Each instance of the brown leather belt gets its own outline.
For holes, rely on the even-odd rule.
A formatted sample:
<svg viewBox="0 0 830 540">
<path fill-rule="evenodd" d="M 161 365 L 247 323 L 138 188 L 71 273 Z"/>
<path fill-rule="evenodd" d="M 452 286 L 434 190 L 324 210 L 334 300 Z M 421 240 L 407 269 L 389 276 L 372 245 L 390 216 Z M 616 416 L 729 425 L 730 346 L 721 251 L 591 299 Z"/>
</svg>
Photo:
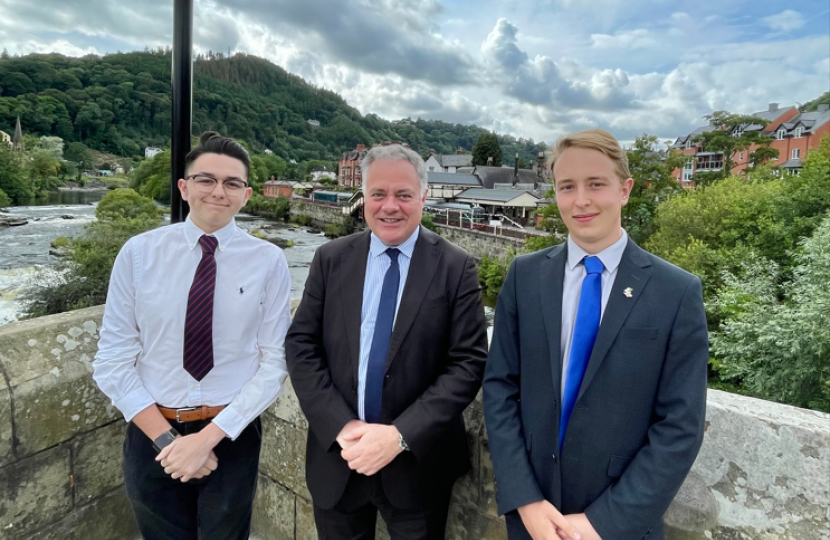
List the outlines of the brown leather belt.
<svg viewBox="0 0 830 540">
<path fill-rule="evenodd" d="M 223 405 L 221 406 L 212 406 L 190 407 L 176 409 L 157 406 L 163 417 L 169 420 L 174 420 L 180 422 L 204 421 L 215 417 L 227 406 Z"/>
</svg>

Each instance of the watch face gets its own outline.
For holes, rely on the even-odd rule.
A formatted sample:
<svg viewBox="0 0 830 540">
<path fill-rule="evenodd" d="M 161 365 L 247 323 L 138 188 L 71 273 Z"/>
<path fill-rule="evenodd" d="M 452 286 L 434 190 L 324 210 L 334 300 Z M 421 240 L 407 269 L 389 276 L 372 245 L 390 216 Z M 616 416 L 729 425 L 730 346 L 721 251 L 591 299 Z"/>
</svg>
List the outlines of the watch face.
<svg viewBox="0 0 830 540">
<path fill-rule="evenodd" d="M 163 433 L 153 442 L 153 446 L 156 451 L 159 452 L 175 440 L 178 434 L 171 429 Z"/>
</svg>

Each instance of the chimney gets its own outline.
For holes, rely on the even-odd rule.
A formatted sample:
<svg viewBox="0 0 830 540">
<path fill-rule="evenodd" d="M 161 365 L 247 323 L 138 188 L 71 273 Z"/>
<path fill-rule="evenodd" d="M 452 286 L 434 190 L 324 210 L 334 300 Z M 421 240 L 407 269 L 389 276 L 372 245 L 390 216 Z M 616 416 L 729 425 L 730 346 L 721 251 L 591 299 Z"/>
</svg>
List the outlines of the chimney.
<svg viewBox="0 0 830 540">
<path fill-rule="evenodd" d="M 361 151 L 366 149 L 365 145 L 361 143 L 358 143 L 356 147 L 356 151 Z"/>
<path fill-rule="evenodd" d="M 518 151 L 515 155 L 514 162 L 514 171 L 513 186 L 515 187 L 518 180 L 518 168 L 519 156 Z"/>
<path fill-rule="evenodd" d="M 768 111 L 772 112 L 773 111 L 777 111 L 779 108 L 779 103 L 771 102 L 769 105 Z"/>
<path fill-rule="evenodd" d="M 542 182 L 544 174 L 545 164 L 545 153 L 540 151 L 537 156 L 537 168 L 536 166 L 537 177 L 539 180 L 539 182 Z"/>
<path fill-rule="evenodd" d="M 487 166 L 493 166 L 493 157 L 491 156 L 490 155 L 487 159 Z"/>
<path fill-rule="evenodd" d="M 830 103 L 819 103 L 817 106 L 817 112 L 822 112 L 830 110 Z"/>
<path fill-rule="evenodd" d="M 458 155 L 464 155 L 466 152 L 465 148 L 460 146 L 456 153 Z"/>
<path fill-rule="evenodd" d="M 435 154 L 435 150 L 433 149 L 429 149 L 429 154 L 430 156 Z"/>
</svg>

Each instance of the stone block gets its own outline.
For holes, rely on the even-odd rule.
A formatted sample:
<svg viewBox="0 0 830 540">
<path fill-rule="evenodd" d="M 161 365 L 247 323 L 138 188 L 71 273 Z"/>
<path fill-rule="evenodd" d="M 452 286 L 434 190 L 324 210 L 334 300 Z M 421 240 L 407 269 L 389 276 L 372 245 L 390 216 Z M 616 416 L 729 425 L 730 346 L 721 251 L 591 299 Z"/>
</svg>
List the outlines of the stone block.
<svg viewBox="0 0 830 540">
<path fill-rule="evenodd" d="M 54 522 L 70 512 L 72 508 L 72 490 L 70 484 L 70 450 L 64 447 L 57 447 L 7 466 L 0 469 L 0 539 L 31 538 L 31 532 Z"/>
<path fill-rule="evenodd" d="M 122 459 L 122 450 L 126 423 L 121 420 L 78 437 L 72 444 L 73 450 L 75 489 L 75 504 L 80 505 L 105 494 L 123 484 Z"/>
<path fill-rule="evenodd" d="M 13 323 L 0 327 L 0 361 L 9 379 L 9 384 L 13 388 L 27 381 L 41 377 L 48 373 L 53 373 L 57 378 L 66 363 L 77 364 L 83 367 L 88 374 L 92 372 L 91 364 L 97 349 L 98 332 L 103 314 L 103 305 L 81 310 Z"/>
<path fill-rule="evenodd" d="M 68 440 L 77 434 L 89 431 L 111 422 L 117 418 L 119 414 L 97 387 L 83 364 L 66 362 L 57 373 L 46 373 L 36 378 L 25 381 L 12 389 L 15 406 L 15 422 L 18 445 L 18 455 L 29 455 Z"/>
<path fill-rule="evenodd" d="M 479 507 L 481 496 L 481 486 L 482 480 L 480 462 L 480 450 L 481 432 L 484 428 L 483 414 L 471 406 L 463 413 L 467 430 L 467 437 L 470 454 L 471 469 L 456 482 L 453 489 L 453 498 L 457 503 L 467 505 L 475 508 Z"/>
<path fill-rule="evenodd" d="M 446 535 L 447 540 L 466 540 L 470 539 L 483 540 L 507 540 L 506 526 L 503 521 L 479 513 L 476 509 L 454 503 L 450 505 Z"/>
<path fill-rule="evenodd" d="M 263 432 L 263 438 L 260 465 L 260 472 L 302 497 L 311 500 L 305 481 L 305 456 L 307 432 L 289 423 L 267 414 L 262 416 Z"/>
<path fill-rule="evenodd" d="M 318 536 L 314 520 L 313 509 L 312 503 L 300 497 L 296 497 L 296 540 L 317 540 Z"/>
<path fill-rule="evenodd" d="M 297 397 L 289 377 L 286 381 L 286 387 L 284 392 L 276 402 L 269 408 L 269 412 L 277 418 L 303 430 L 308 430 L 308 423 L 302 411 Z"/>
<path fill-rule="evenodd" d="M 482 438 L 480 446 L 480 467 L 481 489 L 480 510 L 491 518 L 498 518 L 495 488 L 494 472 L 491 455 L 489 449 L 489 442 Z"/>
<path fill-rule="evenodd" d="M 56 523 L 45 528 L 29 538 L 31 540 L 131 540 L 139 538 L 139 532 L 127 497 L 124 489 L 120 488 L 83 506 L 76 508 L 72 513 Z"/>
<path fill-rule="evenodd" d="M 0 468 L 14 460 L 13 449 L 13 437 L 12 414 L 11 393 L 1 376 L 0 379 L 0 417 Z"/>
<path fill-rule="evenodd" d="M 252 523 L 252 530 L 255 536 L 264 540 L 294 540 L 295 528 L 295 496 L 290 491 L 264 475 L 260 474 L 258 480 L 256 498 L 254 504 Z"/>
<path fill-rule="evenodd" d="M 679 540 L 703 540 L 707 533 L 711 534 L 718 522 L 718 504 L 711 491 L 697 474 L 692 472 L 687 477 L 664 516 L 663 520 L 666 531 L 671 531 L 671 536 Z"/>
</svg>

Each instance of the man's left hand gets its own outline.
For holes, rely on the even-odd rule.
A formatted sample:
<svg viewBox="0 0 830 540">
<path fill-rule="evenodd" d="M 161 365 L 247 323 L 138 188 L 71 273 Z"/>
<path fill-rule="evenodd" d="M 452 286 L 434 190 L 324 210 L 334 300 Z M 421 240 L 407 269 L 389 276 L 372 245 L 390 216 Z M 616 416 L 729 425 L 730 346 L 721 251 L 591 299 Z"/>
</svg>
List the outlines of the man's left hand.
<svg viewBox="0 0 830 540">
<path fill-rule="evenodd" d="M 603 540 L 593 527 L 586 515 L 587 514 L 581 513 L 579 514 L 572 514 L 563 516 L 571 522 L 575 528 L 579 531 L 583 540 Z M 564 533 L 559 536 L 562 538 L 568 538 Z M 557 531 L 558 534 L 561 531 Z"/>
<path fill-rule="evenodd" d="M 225 435 L 221 429 L 211 423 L 200 432 L 177 438 L 160 452 L 156 459 L 171 477 L 186 482 L 195 477 L 205 476 L 199 472 L 206 464 L 210 470 L 215 470 L 217 464 L 212 450 Z"/>
<path fill-rule="evenodd" d="M 374 475 L 393 460 L 402 450 L 399 444 L 399 431 L 394 425 L 366 424 L 351 431 L 345 439 L 350 440 L 358 440 L 357 444 L 341 451 L 341 456 L 347 461 L 350 468 L 361 474 L 368 476 Z"/>
</svg>

